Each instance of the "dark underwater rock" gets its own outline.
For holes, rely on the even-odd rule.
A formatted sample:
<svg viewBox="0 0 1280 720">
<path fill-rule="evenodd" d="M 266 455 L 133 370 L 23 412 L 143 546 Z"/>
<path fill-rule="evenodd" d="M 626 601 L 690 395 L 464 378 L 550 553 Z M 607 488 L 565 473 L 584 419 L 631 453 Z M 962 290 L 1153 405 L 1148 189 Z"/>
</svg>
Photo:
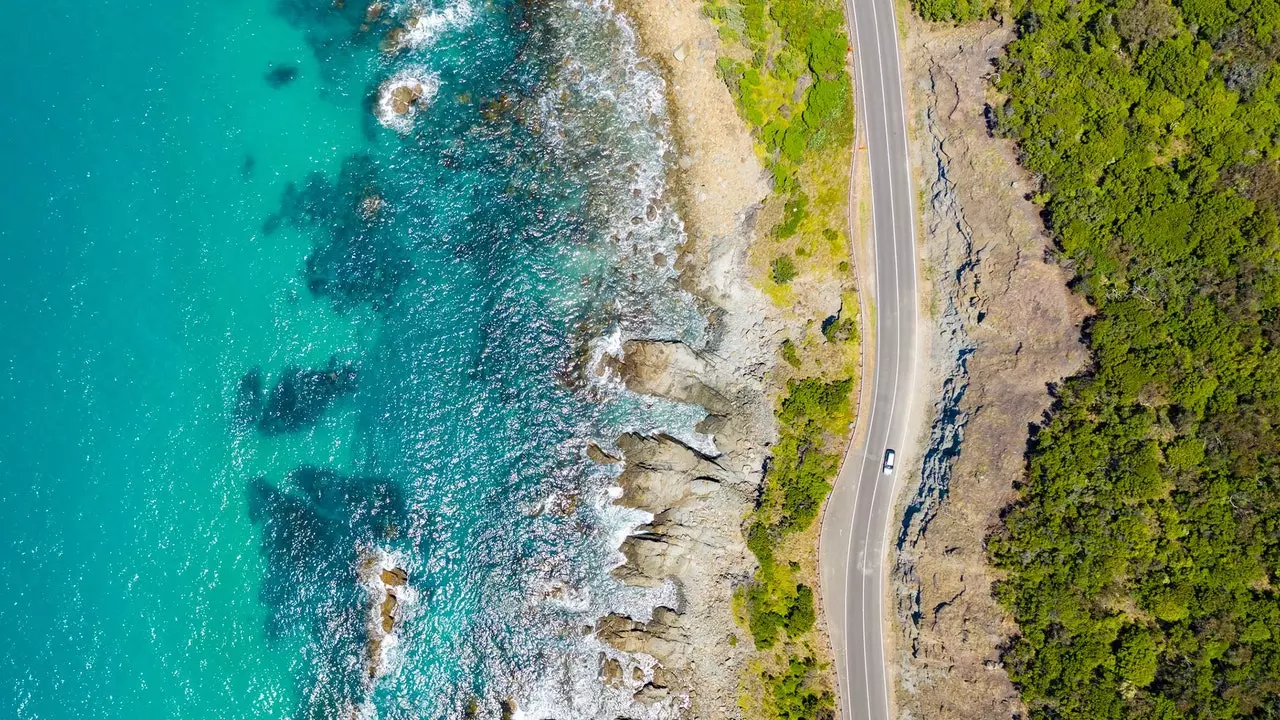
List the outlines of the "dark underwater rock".
<svg viewBox="0 0 1280 720">
<path fill-rule="evenodd" d="M 409 524 L 405 495 L 397 483 L 385 477 L 347 474 L 304 465 L 291 472 L 279 486 L 261 477 L 251 481 L 247 489 L 248 515 L 261 533 L 260 550 L 266 568 L 259 595 L 267 612 L 267 636 L 274 641 L 301 634 L 312 639 L 304 645 L 308 689 L 297 718 L 349 718 L 349 708 L 360 704 L 367 696 L 368 680 L 359 665 L 353 666 L 351 659 L 366 651 L 370 640 L 368 595 L 362 590 L 357 571 L 361 549 L 380 546 L 393 528 Z"/>
<path fill-rule="evenodd" d="M 296 66 L 286 65 L 275 65 L 264 75 L 264 79 L 269 86 L 274 89 L 279 89 L 291 83 L 297 78 L 299 71 Z"/>
<path fill-rule="evenodd" d="M 302 0 L 276 0 L 276 12 L 281 18 L 301 32 L 319 62 L 320 69 L 327 79 L 335 82 L 357 71 L 354 59 L 360 56 L 353 49 L 375 45 L 378 37 L 369 31 L 386 26 L 390 13 L 383 13 L 381 7 L 376 11 L 361 2 Z"/>
<path fill-rule="evenodd" d="M 313 294 L 330 298 L 336 310 L 345 312 L 365 303 L 380 311 L 391 306 L 400 287 L 413 271 L 413 265 L 391 223 L 386 222 L 385 201 L 378 190 L 376 167 L 367 155 L 347 157 L 335 183 L 319 172 L 312 174 L 302 188 L 291 183 L 282 196 L 280 210 L 264 221 L 263 232 L 270 234 L 287 224 L 310 236 L 313 250 L 306 259 L 305 276 L 308 287 Z"/>
<path fill-rule="evenodd" d="M 252 423 L 260 418 L 262 410 L 263 394 L 263 377 L 260 368 L 255 367 L 241 377 L 237 385 L 235 405 L 235 421 L 237 425 L 244 426 Z"/>
<path fill-rule="evenodd" d="M 271 392 L 262 410 L 259 427 L 264 434 L 273 435 L 302 430 L 314 425 L 339 397 L 355 392 L 357 384 L 357 370 L 351 365 L 340 367 L 332 361 L 327 369 L 322 370 L 287 368 Z"/>
</svg>

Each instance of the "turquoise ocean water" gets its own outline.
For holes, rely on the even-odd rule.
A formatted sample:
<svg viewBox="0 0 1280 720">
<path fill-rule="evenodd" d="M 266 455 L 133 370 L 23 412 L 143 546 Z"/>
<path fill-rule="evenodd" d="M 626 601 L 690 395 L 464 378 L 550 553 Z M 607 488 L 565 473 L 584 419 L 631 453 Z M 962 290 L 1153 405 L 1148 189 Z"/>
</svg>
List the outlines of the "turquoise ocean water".
<svg viewBox="0 0 1280 720">
<path fill-rule="evenodd" d="M 527 716 L 598 717 L 626 708 L 594 681 L 600 649 L 581 629 L 612 609 L 642 616 L 673 591 L 625 589 L 610 577 L 618 540 L 641 516 L 608 503 L 614 467 L 597 467 L 583 456 L 588 440 L 607 445 L 624 430 L 669 431 L 696 445 L 701 410 L 630 394 L 592 362 L 634 336 L 702 341 L 705 322 L 696 301 L 677 288 L 673 263 L 682 233 L 664 184 L 671 153 L 661 83 L 636 57 L 633 39 L 608 6 L 583 0 L 366 5 L 332 0 L 50 0 L 12 5 L 0 30 L 9 90 L 0 125 L 0 478 L 0 718 L 426 718 L 499 716 L 501 701 L 512 697 Z M 372 600 L 356 571 L 372 555 L 406 568 L 410 580 L 381 676 L 369 681 L 366 647 Z M 378 120 L 378 98 L 402 79 L 424 92 L 409 119 Z M 415 20 L 394 54 L 381 47 L 388 33 Z"/>
</svg>

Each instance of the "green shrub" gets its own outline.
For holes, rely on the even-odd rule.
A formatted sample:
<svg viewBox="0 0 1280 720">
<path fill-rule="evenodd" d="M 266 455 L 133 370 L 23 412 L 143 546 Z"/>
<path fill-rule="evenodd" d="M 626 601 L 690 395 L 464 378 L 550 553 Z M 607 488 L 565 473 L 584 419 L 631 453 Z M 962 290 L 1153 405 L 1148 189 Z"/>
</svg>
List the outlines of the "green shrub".
<svg viewBox="0 0 1280 720">
<path fill-rule="evenodd" d="M 780 285 L 784 285 L 790 283 L 797 275 L 797 270 L 793 260 L 790 256 L 785 254 L 775 258 L 771 266 L 771 276 L 774 282 Z"/>
<path fill-rule="evenodd" d="M 822 333 L 828 342 L 839 343 L 857 341 L 859 336 L 857 323 L 855 319 L 843 317 L 835 317 L 824 323 L 822 327 Z"/>
<path fill-rule="evenodd" d="M 991 0 L 912 0 L 913 7 L 920 16 L 930 21 L 947 21 L 957 23 L 975 20 L 990 15 L 994 9 Z"/>
<path fill-rule="evenodd" d="M 794 236 L 798 229 L 800 224 L 808 215 L 807 211 L 809 199 L 805 193 L 798 191 L 784 204 L 782 221 L 776 226 L 774 231 L 776 236 L 782 240 Z"/>
<path fill-rule="evenodd" d="M 789 635 L 796 637 L 806 633 L 814 627 L 816 620 L 816 612 L 812 588 L 802 585 L 797 585 L 797 596 L 787 615 L 784 627 Z"/>
<path fill-rule="evenodd" d="M 785 672 L 778 676 L 766 676 L 771 703 L 776 717 L 786 720 L 831 720 L 834 716 L 835 705 L 833 695 L 828 691 L 814 688 L 810 677 L 817 670 L 815 661 L 811 658 L 801 659 L 793 658 Z"/>
<path fill-rule="evenodd" d="M 802 364 L 795 346 L 793 342 L 789 339 L 785 339 L 781 345 L 781 355 L 784 361 L 798 370 Z"/>
</svg>

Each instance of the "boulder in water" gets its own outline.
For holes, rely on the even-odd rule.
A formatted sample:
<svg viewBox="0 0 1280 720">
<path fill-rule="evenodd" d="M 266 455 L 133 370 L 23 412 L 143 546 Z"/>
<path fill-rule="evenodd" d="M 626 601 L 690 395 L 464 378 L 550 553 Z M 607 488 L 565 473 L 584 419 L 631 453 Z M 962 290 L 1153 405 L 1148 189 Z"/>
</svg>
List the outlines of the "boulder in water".
<svg viewBox="0 0 1280 720">
<path fill-rule="evenodd" d="M 412 127 L 412 120 L 418 111 L 428 105 L 435 96 L 438 88 L 438 81 L 435 76 L 421 68 L 410 68 L 398 73 L 382 83 L 378 90 L 377 100 L 374 108 L 375 114 L 381 124 L 402 133 L 408 132 Z"/>
<path fill-rule="evenodd" d="M 392 111 L 398 115 L 406 115 L 426 92 L 422 84 L 417 82 L 398 85 L 392 89 L 390 102 Z"/>
<path fill-rule="evenodd" d="M 406 571 L 400 568 L 390 568 L 381 570 L 380 577 L 384 585 L 391 587 L 397 587 L 404 586 L 407 582 L 408 577 Z"/>
</svg>

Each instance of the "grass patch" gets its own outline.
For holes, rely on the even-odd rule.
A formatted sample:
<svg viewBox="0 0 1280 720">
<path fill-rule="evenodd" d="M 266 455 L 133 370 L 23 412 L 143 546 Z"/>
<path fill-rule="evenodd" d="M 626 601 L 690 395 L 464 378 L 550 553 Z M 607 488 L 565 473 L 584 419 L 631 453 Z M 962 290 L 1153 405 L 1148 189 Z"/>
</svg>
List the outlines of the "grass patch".
<svg viewBox="0 0 1280 720">
<path fill-rule="evenodd" d="M 769 233 L 752 249 L 764 268 L 762 286 L 773 302 L 786 308 L 797 296 L 777 290 L 799 276 L 830 276 L 849 256 L 845 200 L 848 190 L 848 161 L 853 139 L 853 103 L 850 80 L 845 61 L 848 43 L 841 6 L 829 0 L 794 0 L 771 2 L 764 0 L 708 0 L 703 9 L 718 27 L 725 48 L 716 65 L 756 140 L 757 154 L 772 177 L 773 191 L 760 216 Z M 791 256 L 795 272 L 774 273 L 776 258 Z"/>
<path fill-rule="evenodd" d="M 796 267 L 794 261 L 790 255 L 783 254 L 775 258 L 771 266 L 771 276 L 774 282 L 779 285 L 784 285 L 788 284 L 796 277 L 797 273 Z"/>
</svg>

